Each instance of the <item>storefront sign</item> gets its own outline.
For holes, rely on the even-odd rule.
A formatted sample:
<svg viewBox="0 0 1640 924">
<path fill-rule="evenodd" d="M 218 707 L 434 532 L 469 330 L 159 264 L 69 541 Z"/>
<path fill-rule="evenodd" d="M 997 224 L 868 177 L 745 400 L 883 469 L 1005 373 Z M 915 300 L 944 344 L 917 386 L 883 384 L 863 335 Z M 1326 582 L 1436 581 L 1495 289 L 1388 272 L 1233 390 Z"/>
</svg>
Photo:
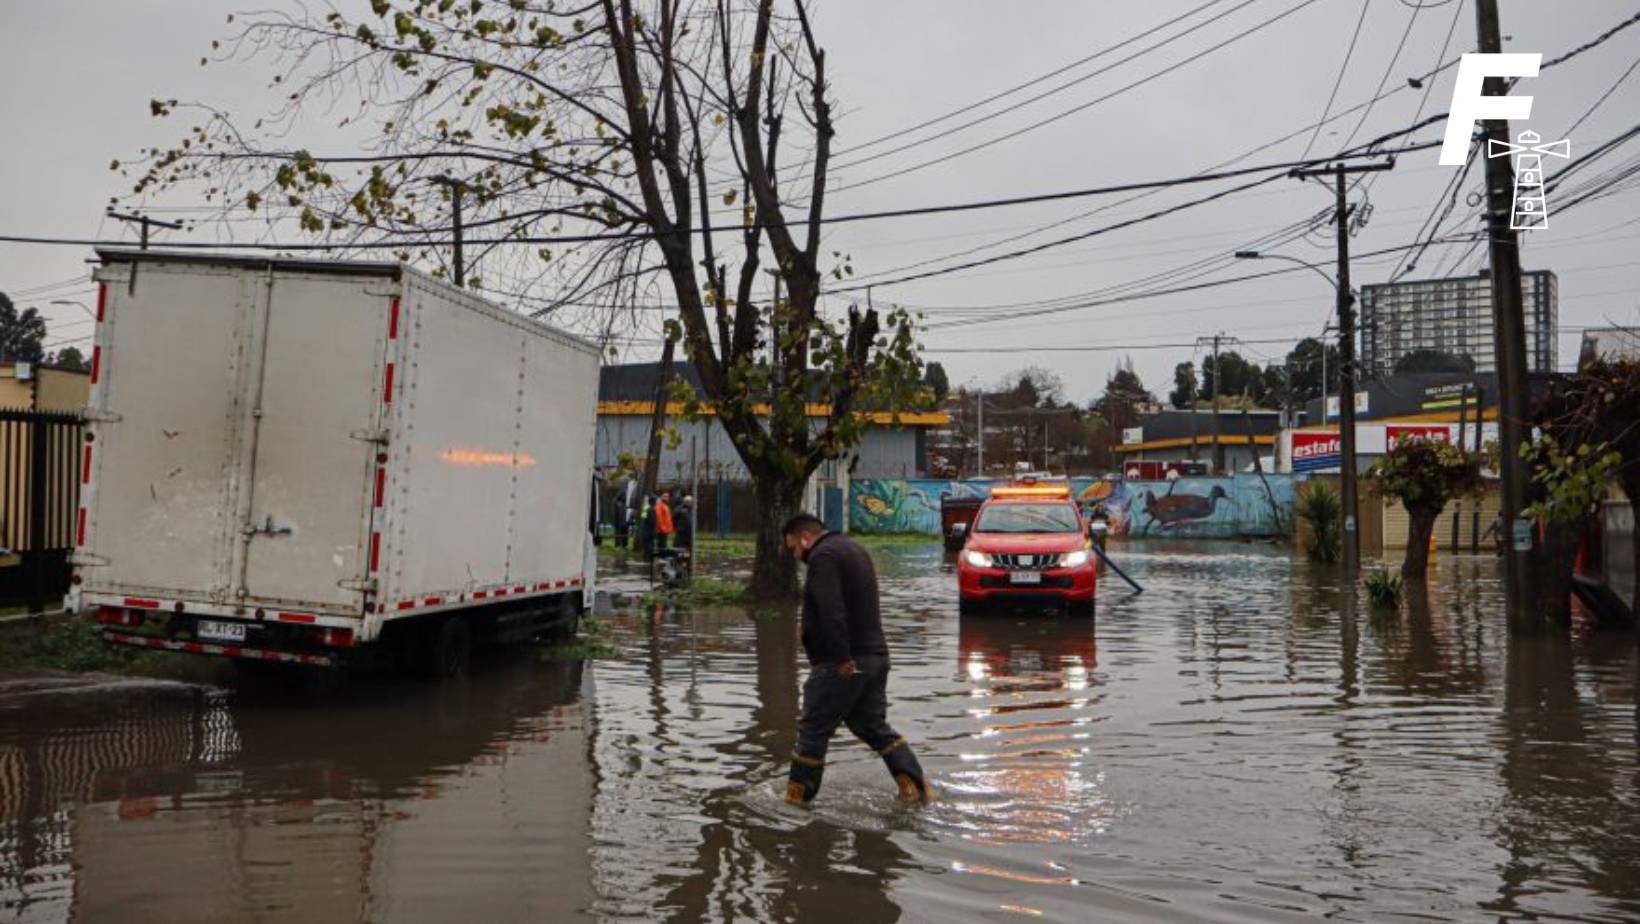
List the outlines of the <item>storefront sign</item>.
<svg viewBox="0 0 1640 924">
<path fill-rule="evenodd" d="M 1315 432 L 1295 431 L 1292 435 L 1292 469 L 1296 472 L 1310 472 L 1341 467 L 1341 436 L 1334 432 Z"/>
<path fill-rule="evenodd" d="M 1415 425 L 1395 426 L 1387 426 L 1387 449 L 1393 451 L 1401 440 L 1411 438 L 1433 439 L 1451 443 L 1450 429 L 1444 425 Z"/>
</svg>

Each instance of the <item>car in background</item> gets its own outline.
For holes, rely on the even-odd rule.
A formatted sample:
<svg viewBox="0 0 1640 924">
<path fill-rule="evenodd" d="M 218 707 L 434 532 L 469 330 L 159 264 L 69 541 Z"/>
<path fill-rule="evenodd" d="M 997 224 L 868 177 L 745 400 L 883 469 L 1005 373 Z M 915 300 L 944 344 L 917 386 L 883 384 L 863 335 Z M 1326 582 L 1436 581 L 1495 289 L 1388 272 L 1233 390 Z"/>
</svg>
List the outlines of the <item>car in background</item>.
<svg viewBox="0 0 1640 924">
<path fill-rule="evenodd" d="M 968 613 L 991 605 L 1059 606 L 1087 614 L 1092 614 L 1097 582 L 1096 560 L 1089 546 L 1089 524 L 1071 497 L 1068 485 L 1028 481 L 995 488 L 974 519 L 957 562 L 961 610 Z"/>
</svg>

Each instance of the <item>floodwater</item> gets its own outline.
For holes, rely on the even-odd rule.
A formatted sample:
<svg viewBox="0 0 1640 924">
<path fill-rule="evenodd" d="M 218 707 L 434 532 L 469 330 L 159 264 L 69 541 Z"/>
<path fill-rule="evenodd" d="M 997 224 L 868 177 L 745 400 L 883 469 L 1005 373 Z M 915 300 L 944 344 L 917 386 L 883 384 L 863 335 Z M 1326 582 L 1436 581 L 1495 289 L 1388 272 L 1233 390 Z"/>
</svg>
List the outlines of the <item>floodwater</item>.
<svg viewBox="0 0 1640 924">
<path fill-rule="evenodd" d="M 1149 591 L 1136 597 L 1107 576 L 1095 620 L 1046 615 L 959 618 L 937 545 L 879 551 L 893 660 L 891 719 L 914 743 L 945 798 L 927 809 L 901 807 L 876 757 L 839 738 L 817 806 L 795 810 L 780 802 L 803 669 L 791 618 L 728 609 L 612 615 L 620 658 L 587 663 L 546 661 L 529 649 L 482 664 L 465 684 L 359 684 L 324 697 L 85 677 L 0 681 L 0 921 L 841 921 L 1269 921 L 1504 920 L 1631 921 L 1640 919 L 1640 770 L 1634 635 L 1512 639 L 1504 629 L 1492 560 L 1443 557 L 1434 590 L 1389 618 L 1350 606 L 1331 578 L 1265 545 L 1117 546 L 1114 554 Z"/>
</svg>

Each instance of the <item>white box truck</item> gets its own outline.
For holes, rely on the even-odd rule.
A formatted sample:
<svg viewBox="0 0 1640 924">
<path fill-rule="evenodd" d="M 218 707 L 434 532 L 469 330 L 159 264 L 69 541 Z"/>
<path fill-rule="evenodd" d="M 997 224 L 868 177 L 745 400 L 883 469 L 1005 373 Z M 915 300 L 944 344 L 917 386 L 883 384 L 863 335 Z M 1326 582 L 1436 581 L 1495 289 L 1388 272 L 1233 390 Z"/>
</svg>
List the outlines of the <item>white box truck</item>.
<svg viewBox="0 0 1640 924">
<path fill-rule="evenodd" d="M 389 652 L 415 654 L 434 673 L 460 671 L 474 645 L 572 628 L 593 593 L 596 563 L 593 454 L 599 357 L 595 346 L 398 264 L 338 262 L 101 249 L 94 345 L 69 609 L 94 613 L 108 642 L 269 662 L 337 666 Z"/>
</svg>

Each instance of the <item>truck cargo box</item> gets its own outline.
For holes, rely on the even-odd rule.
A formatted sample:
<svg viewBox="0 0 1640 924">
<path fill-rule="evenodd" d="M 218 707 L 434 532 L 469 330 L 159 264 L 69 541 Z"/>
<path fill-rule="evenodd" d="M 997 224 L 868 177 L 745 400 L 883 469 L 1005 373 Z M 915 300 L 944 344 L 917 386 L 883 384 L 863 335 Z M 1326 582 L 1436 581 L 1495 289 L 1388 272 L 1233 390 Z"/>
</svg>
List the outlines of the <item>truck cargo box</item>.
<svg viewBox="0 0 1640 924">
<path fill-rule="evenodd" d="M 102 250 L 91 393 L 71 607 L 96 608 L 113 641 L 214 654 L 329 663 L 339 650 L 373 643 L 393 622 L 531 601 L 546 607 L 579 606 L 590 593 L 596 565 L 589 532 L 598 358 L 593 345 L 398 264 L 333 262 Z"/>
</svg>

